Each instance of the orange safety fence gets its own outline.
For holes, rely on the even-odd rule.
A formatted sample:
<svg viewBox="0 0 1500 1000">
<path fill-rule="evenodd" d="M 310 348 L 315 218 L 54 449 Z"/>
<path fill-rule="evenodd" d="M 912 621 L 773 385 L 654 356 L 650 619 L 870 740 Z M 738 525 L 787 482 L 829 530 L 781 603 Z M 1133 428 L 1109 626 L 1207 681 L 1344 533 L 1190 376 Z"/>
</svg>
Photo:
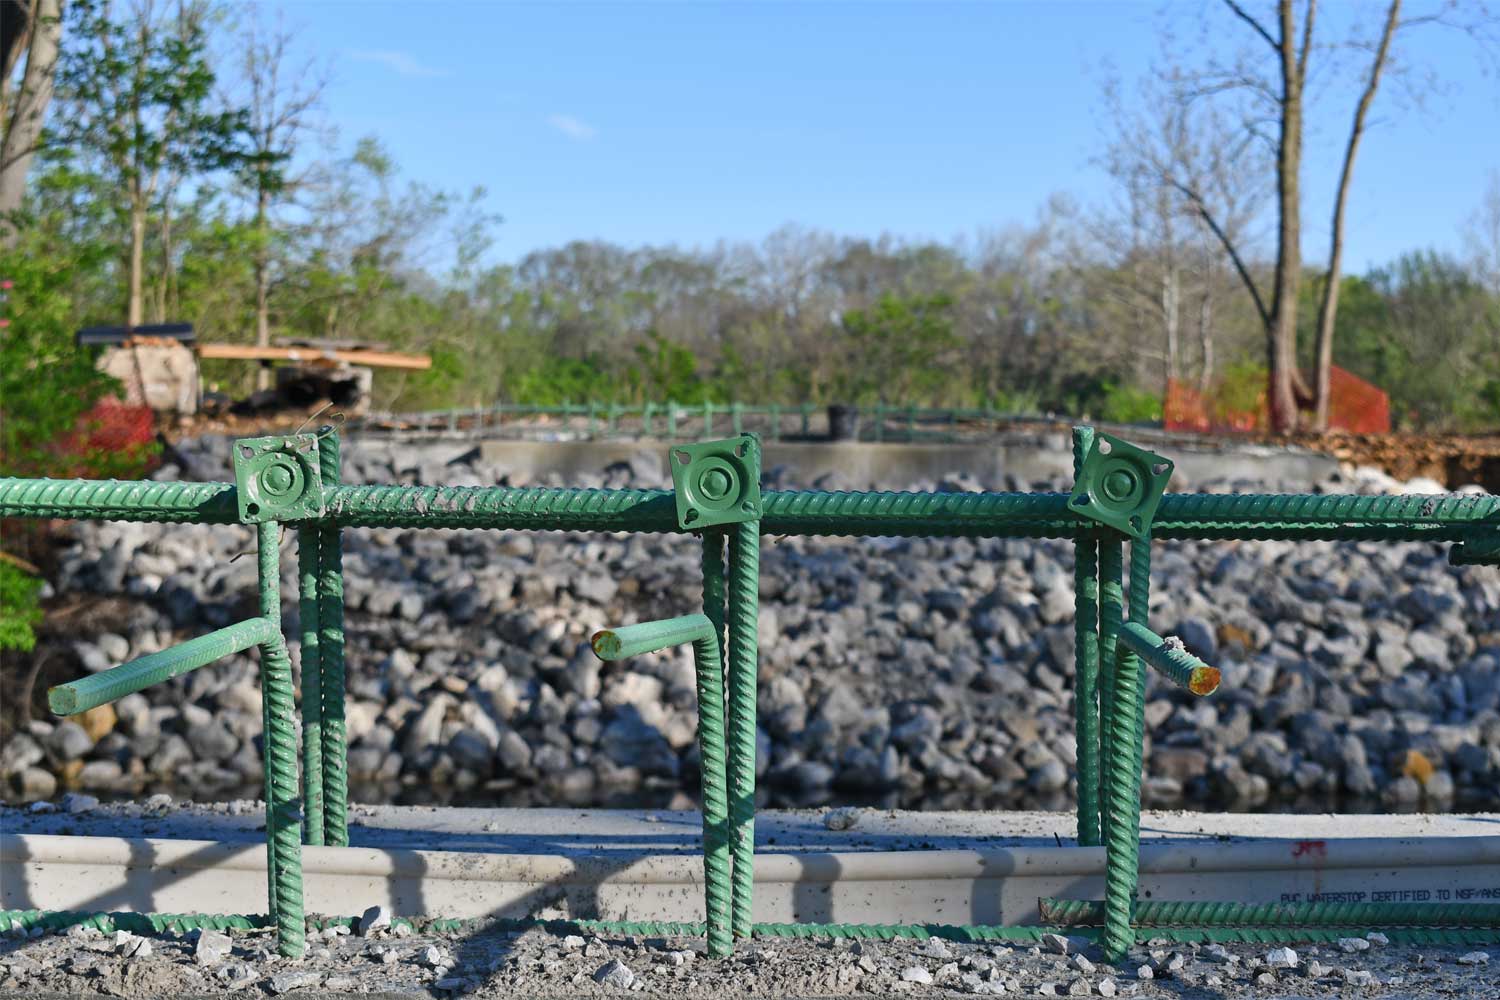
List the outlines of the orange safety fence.
<svg viewBox="0 0 1500 1000">
<path fill-rule="evenodd" d="M 1164 426 L 1167 430 L 1209 433 L 1248 433 L 1265 431 L 1267 427 L 1267 393 L 1262 389 L 1251 408 L 1230 406 L 1221 399 L 1217 386 L 1205 393 L 1174 379 L 1169 379 L 1163 407 Z M 1329 429 L 1364 434 L 1390 432 L 1389 397 L 1383 390 L 1335 365 L 1330 373 L 1330 410 Z"/>
</svg>

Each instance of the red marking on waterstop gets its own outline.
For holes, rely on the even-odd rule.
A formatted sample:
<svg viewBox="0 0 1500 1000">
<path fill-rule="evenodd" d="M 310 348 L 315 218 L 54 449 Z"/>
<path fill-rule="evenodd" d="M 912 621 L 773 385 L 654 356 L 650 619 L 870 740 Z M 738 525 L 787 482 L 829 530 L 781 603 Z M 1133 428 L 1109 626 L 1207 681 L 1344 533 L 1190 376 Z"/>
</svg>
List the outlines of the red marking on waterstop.
<svg viewBox="0 0 1500 1000">
<path fill-rule="evenodd" d="M 1296 842 L 1291 854 L 1293 858 L 1308 856 L 1320 858 L 1326 858 L 1326 840 L 1303 840 Z"/>
</svg>

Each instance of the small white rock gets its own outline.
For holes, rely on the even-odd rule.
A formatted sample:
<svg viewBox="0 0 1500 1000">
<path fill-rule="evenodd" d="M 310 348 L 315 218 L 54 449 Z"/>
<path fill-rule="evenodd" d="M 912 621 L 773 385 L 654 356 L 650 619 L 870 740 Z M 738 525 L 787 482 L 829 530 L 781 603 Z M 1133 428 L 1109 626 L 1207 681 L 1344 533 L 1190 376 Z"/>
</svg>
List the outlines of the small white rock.
<svg viewBox="0 0 1500 1000">
<path fill-rule="evenodd" d="M 1086 974 L 1092 974 L 1095 970 L 1095 964 L 1082 954 L 1074 954 L 1070 960 L 1071 964 L 1079 971 Z"/>
<path fill-rule="evenodd" d="M 1348 937 L 1338 939 L 1337 944 L 1342 951 L 1348 954 L 1352 954 L 1368 950 L 1371 946 L 1371 942 L 1364 938 L 1359 938 Z"/>
<path fill-rule="evenodd" d="M 843 831 L 853 828 L 859 822 L 859 809 L 852 807 L 845 807 L 829 810 L 824 816 L 823 821 L 826 829 L 833 831 Z"/>
<path fill-rule="evenodd" d="M 951 958 L 951 953 L 945 942 L 941 938 L 931 937 L 926 940 L 921 948 L 920 953 L 928 957 L 945 960 Z"/>
<path fill-rule="evenodd" d="M 934 981 L 931 974 L 926 968 L 919 966 L 911 966 L 904 969 L 901 974 L 902 981 L 923 984 L 930 984 Z"/>
<path fill-rule="evenodd" d="M 622 962 L 617 959 L 613 959 L 600 967 L 593 975 L 594 980 L 602 984 L 622 989 L 629 989 L 636 980 L 634 973 Z"/>
<path fill-rule="evenodd" d="M 1479 951 L 1474 951 L 1460 956 L 1457 960 L 1459 964 L 1468 966 L 1477 965 L 1484 965 L 1488 964 L 1490 957 L 1487 952 Z"/>
<path fill-rule="evenodd" d="M 585 940 L 582 936 L 571 934 L 565 936 L 562 941 L 563 947 L 568 950 L 580 950 L 584 948 L 586 944 Z"/>
<path fill-rule="evenodd" d="M 1069 952 L 1069 943 L 1067 938 L 1061 935 L 1054 933 L 1047 933 L 1042 936 L 1042 944 L 1044 949 L 1058 954 L 1067 955 Z"/>
<path fill-rule="evenodd" d="M 364 936 L 378 930 L 390 927 L 392 914 L 389 908 L 383 905 L 375 905 L 366 909 L 358 920 L 358 934 Z"/>
<path fill-rule="evenodd" d="M 1141 965 L 1136 971 L 1136 977 L 1140 980 L 1149 981 L 1154 979 L 1154 972 L 1150 965 Z"/>
<path fill-rule="evenodd" d="M 1097 988 L 1100 995 L 1106 997 L 1115 997 L 1117 993 L 1117 986 L 1113 979 L 1106 977 L 1099 982 Z"/>
<path fill-rule="evenodd" d="M 1268 966 L 1274 969 L 1280 968 L 1285 969 L 1295 968 L 1299 961 L 1296 951 L 1288 947 L 1273 949 L 1266 954 L 1265 961 Z"/>
<path fill-rule="evenodd" d="M 1365 935 L 1366 940 L 1372 945 L 1382 947 L 1389 945 L 1389 939 L 1385 934 L 1378 932 L 1371 932 Z"/>
</svg>

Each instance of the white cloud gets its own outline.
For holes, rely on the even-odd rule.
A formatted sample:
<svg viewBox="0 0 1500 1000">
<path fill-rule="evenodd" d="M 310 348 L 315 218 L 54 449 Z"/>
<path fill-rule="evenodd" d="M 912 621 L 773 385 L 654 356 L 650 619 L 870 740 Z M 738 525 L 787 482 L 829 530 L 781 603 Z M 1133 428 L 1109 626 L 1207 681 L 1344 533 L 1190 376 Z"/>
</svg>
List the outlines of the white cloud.
<svg viewBox="0 0 1500 1000">
<path fill-rule="evenodd" d="M 554 114 L 549 116 L 547 120 L 549 125 L 566 136 L 577 141 L 586 141 L 593 138 L 596 134 L 595 128 L 574 117 L 561 114 Z"/>
<path fill-rule="evenodd" d="M 356 50 L 349 54 L 356 60 L 378 63 L 404 77 L 413 78 L 430 78 L 450 75 L 447 70 L 426 66 L 409 53 L 396 50 Z"/>
</svg>

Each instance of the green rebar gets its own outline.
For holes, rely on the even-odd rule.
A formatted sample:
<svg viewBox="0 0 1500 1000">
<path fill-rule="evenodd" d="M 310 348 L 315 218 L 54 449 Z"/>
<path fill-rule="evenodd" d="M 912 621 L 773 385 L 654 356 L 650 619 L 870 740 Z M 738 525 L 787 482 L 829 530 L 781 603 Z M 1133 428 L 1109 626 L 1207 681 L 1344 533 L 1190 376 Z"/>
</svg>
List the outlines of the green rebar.
<svg viewBox="0 0 1500 1000">
<path fill-rule="evenodd" d="M 331 846 L 348 846 L 347 745 L 345 699 L 345 642 L 341 531 L 336 524 L 326 521 L 319 526 L 320 539 L 318 597 L 320 671 L 319 692 L 321 698 L 323 823 L 325 842 Z M 319 432 L 319 460 L 322 482 L 335 485 L 340 482 L 340 442 L 334 428 L 326 425 Z"/>
<path fill-rule="evenodd" d="M 316 526 L 304 526 L 298 530 L 297 555 L 301 641 L 301 680 L 300 703 L 302 723 L 302 771 L 304 786 L 304 837 L 307 844 L 317 846 L 324 845 L 324 799 L 323 792 L 321 668 L 319 652 L 320 629 L 318 588 L 320 571 L 321 533 Z"/>
<path fill-rule="evenodd" d="M 1099 617 L 1098 659 L 1099 663 L 1100 733 L 1099 767 L 1101 840 L 1108 842 L 1110 834 L 1111 812 L 1107 799 L 1110 779 L 1113 748 L 1110 733 L 1116 683 L 1116 652 L 1118 637 L 1124 614 L 1122 583 L 1123 561 L 1122 536 L 1110 531 L 1098 538 Z"/>
<path fill-rule="evenodd" d="M 746 937 L 750 934 L 754 877 L 754 823 L 757 756 L 758 608 L 760 522 L 748 522 L 735 525 L 730 536 L 728 596 L 728 695 L 730 747 L 728 769 L 730 789 L 730 820 L 733 861 L 732 923 L 735 937 Z"/>
<path fill-rule="evenodd" d="M 1500 904 L 1368 903 L 1309 902 L 1256 904 L 1226 901 L 1147 901 L 1136 904 L 1134 923 L 1137 931 L 1152 927 L 1253 927 L 1257 928 L 1308 927 L 1390 927 L 1500 928 Z M 1043 923 L 1061 926 L 1099 926 L 1105 922 L 1105 907 L 1101 901 L 1044 898 L 1038 902 Z"/>
<path fill-rule="evenodd" d="M 727 665 L 728 660 L 725 636 L 726 604 L 727 600 L 725 554 L 727 535 L 721 528 L 705 530 L 702 534 L 703 613 L 709 618 L 720 646 L 721 664 Z M 727 685 L 727 678 L 721 676 L 721 685 Z"/>
<path fill-rule="evenodd" d="M 1104 805 L 1109 817 L 1106 835 L 1105 926 L 1101 945 L 1108 961 L 1118 961 L 1134 940 L 1131 922 L 1138 877 L 1139 822 L 1141 743 L 1136 726 L 1141 686 L 1139 660 L 1121 646 L 1117 653 L 1111 709 L 1105 720 L 1109 748 Z"/>
<path fill-rule="evenodd" d="M 1118 638 L 1117 651 L 1137 658 L 1136 680 L 1137 686 L 1135 729 L 1138 743 L 1143 749 L 1145 730 L 1145 707 L 1147 678 L 1134 649 L 1124 636 L 1125 626 L 1132 623 L 1144 629 L 1149 620 L 1149 601 L 1152 539 L 1149 524 L 1142 535 L 1131 542 L 1130 549 L 1128 623 L 1122 623 L 1121 632 Z M 1139 777 L 1140 765 L 1138 761 L 1136 773 Z M 1136 823 L 1138 829 L 1139 818 L 1137 814 Z"/>
<path fill-rule="evenodd" d="M 1460 541 L 1479 532 L 1500 531 L 1493 521 L 1500 513 L 1500 497 L 1487 495 L 1370 497 L 1343 495 L 1239 495 L 1169 494 L 1163 497 L 1152 531 L 1158 539 L 1217 538 L 1354 539 Z M 324 505 L 332 521 L 343 526 L 425 527 L 678 532 L 672 492 L 661 490 L 603 490 L 479 487 L 325 486 Z M 1068 510 L 1066 493 L 763 492 L 762 532 L 779 535 L 939 536 L 1075 538 L 1080 519 Z M 233 487 L 229 484 L 0 479 L 0 515 L 156 522 L 239 523 Z"/>
<path fill-rule="evenodd" d="M 694 651 L 699 710 L 699 729 L 705 881 L 705 906 L 709 955 L 720 958 L 732 953 L 729 817 L 724 716 L 724 691 L 721 652 L 722 633 L 706 614 L 695 614 L 662 621 L 655 621 L 596 632 L 591 640 L 591 648 L 600 659 L 610 661 L 632 657 L 691 642 Z M 706 561 L 713 546 L 706 546 Z"/>
<path fill-rule="evenodd" d="M 47 692 L 50 711 L 60 715 L 73 715 L 117 700 L 125 696 L 265 642 L 276 630 L 276 625 L 261 616 L 233 624 L 166 649 L 151 653 L 94 675 L 53 687 Z"/>
<path fill-rule="evenodd" d="M 305 950 L 302 889 L 300 819 L 298 813 L 297 747 L 294 717 L 296 709 L 289 655 L 280 631 L 281 606 L 278 539 L 280 526 L 273 521 L 257 524 L 260 609 L 263 617 L 275 625 L 274 633 L 261 645 L 261 683 L 265 725 L 263 736 L 265 758 L 269 908 L 278 930 L 278 952 L 285 957 L 300 957 Z"/>
<path fill-rule="evenodd" d="M 1220 682 L 1220 670 L 1208 665 L 1182 647 L 1179 640 L 1164 639 L 1138 622 L 1132 621 L 1121 627 L 1120 640 L 1134 653 L 1178 686 L 1198 696 L 1207 696 L 1216 690 Z"/>
<path fill-rule="evenodd" d="M 1091 533 L 1081 532 L 1075 540 L 1075 676 L 1074 683 L 1078 778 L 1078 843 L 1084 846 L 1097 846 L 1101 841 L 1099 809 L 1100 774 L 1099 729 L 1099 635 L 1097 542 Z M 1084 457 L 1092 446 L 1093 430 L 1087 427 L 1074 427 L 1073 432 L 1074 476 L 1079 476 Z"/>
<path fill-rule="evenodd" d="M 597 631 L 591 638 L 591 649 L 601 660 L 612 661 L 658 651 L 678 645 L 712 639 L 712 623 L 705 614 L 693 614 L 670 619 L 653 621 Z M 714 649 L 713 656 L 718 660 L 718 650 Z"/>
</svg>

